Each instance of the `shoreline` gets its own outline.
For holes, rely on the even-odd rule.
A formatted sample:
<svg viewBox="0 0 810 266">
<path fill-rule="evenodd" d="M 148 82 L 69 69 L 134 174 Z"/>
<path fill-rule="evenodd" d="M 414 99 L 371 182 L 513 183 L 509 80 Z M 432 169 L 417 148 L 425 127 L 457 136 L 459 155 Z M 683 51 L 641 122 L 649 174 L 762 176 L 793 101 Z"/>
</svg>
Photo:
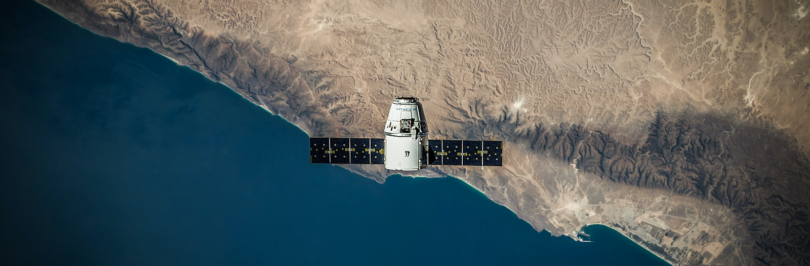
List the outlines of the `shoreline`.
<svg viewBox="0 0 810 266">
<path fill-rule="evenodd" d="M 277 116 L 286 122 L 296 127 L 303 133 L 309 137 L 309 133 L 305 131 L 302 127 L 292 122 L 288 119 L 280 115 L 272 113 L 267 106 L 261 105 L 254 102 L 249 99 L 230 86 L 219 81 L 213 80 L 204 73 L 194 69 L 187 65 L 183 64 L 177 60 L 161 53 L 149 47 L 141 46 L 128 42 L 122 41 L 113 37 L 99 34 L 69 19 L 60 13 L 39 2 L 35 1 L 35 3 L 47 9 L 81 28 L 86 30 L 91 33 L 104 38 L 109 38 L 124 44 L 133 45 L 133 46 L 146 49 L 171 61 L 177 65 L 186 68 L 203 76 L 208 80 L 228 88 L 230 92 L 238 95 L 250 103 L 264 110 L 270 115 Z M 454 176 L 448 175 L 441 177 L 427 177 L 398 174 L 404 177 L 429 179 L 432 178 L 454 178 L 463 182 L 468 186 L 479 192 L 479 193 L 492 202 L 507 209 L 515 215 L 520 220 L 529 225 L 539 233 L 543 231 L 549 232 L 551 236 L 558 237 L 567 236 L 577 241 L 574 237 L 563 234 L 556 236 L 550 231 L 546 229 L 539 230 L 532 224 L 519 216 L 516 211 L 505 205 L 492 200 L 486 193 L 474 186 L 466 180 Z M 598 224 L 609 228 L 617 232 L 637 245 L 643 248 L 652 254 L 671 265 L 675 264 L 665 259 L 642 244 L 637 242 L 620 231 L 610 226 L 600 223 L 590 223 L 582 226 L 579 230 L 590 225 Z M 364 178 L 368 177 L 355 172 L 350 169 L 337 165 L 333 165 L 347 170 Z M 387 178 L 394 175 L 390 175 L 383 178 L 383 184 Z"/>
<path fill-rule="evenodd" d="M 647 247 L 624 234 L 623 232 L 603 223 L 588 223 L 577 229 L 581 232 L 583 228 L 593 225 L 601 225 L 614 231 L 618 233 L 638 246 L 644 249 L 649 253 L 655 256 L 669 264 L 674 266 L 674 263 L 664 258 L 659 254 L 654 252 Z M 489 200 L 494 203 L 507 209 L 515 215 L 519 219 L 524 222 L 528 224 L 533 228 L 539 233 L 545 231 L 551 233 L 551 232 L 545 229 L 538 231 L 532 224 L 521 218 L 519 216 L 515 211 L 508 207 L 504 205 L 494 201 L 488 197 L 485 193 L 468 182 L 467 181 L 457 177 L 449 175 L 444 176 L 446 177 L 438 177 L 441 178 L 454 178 L 463 182 L 468 186 L 479 192 Z M 426 179 L 437 178 L 435 177 L 426 177 L 405 175 L 399 174 L 400 176 L 413 178 L 414 179 Z M 554 236 L 552 233 L 551 236 L 556 237 L 561 237 L 565 236 L 573 239 L 578 242 L 580 242 L 572 236 L 565 234 L 558 236 Z M 389 176 L 385 178 L 387 179 Z"/>
<path fill-rule="evenodd" d="M 457 179 L 476 191 L 492 202 L 507 209 L 518 219 L 532 227 L 536 232 L 540 233 L 544 231 L 549 232 L 552 237 L 568 237 L 578 242 L 575 237 L 564 234 L 556 236 L 550 231 L 546 229 L 538 230 L 535 226 L 519 216 L 516 211 L 505 205 L 497 202 L 493 200 L 481 190 L 474 186 L 466 180 L 454 176 L 448 175 L 440 177 L 431 177 L 407 175 L 399 174 L 388 175 L 384 177 L 383 182 L 377 182 L 380 184 L 384 184 L 388 177 L 398 175 L 415 179 L 451 178 Z M 277 116 L 289 124 L 294 126 L 309 138 L 310 134 L 297 125 L 286 118 L 280 115 L 272 113 L 267 107 L 258 104 L 245 97 L 229 86 L 221 82 L 213 80 L 206 76 L 202 73 L 187 66 L 172 58 L 162 54 L 148 47 L 143 47 L 174 62 L 179 66 L 187 68 L 202 75 L 207 79 L 211 81 L 222 85 L 229 89 L 233 93 L 237 94 L 251 104 L 264 110 L 270 115 Z M 608 225 L 601 223 L 588 223 L 579 228 L 580 232 L 585 227 L 596 224 L 604 226 L 619 233 L 621 235 L 645 250 L 650 253 L 671 265 L 675 265 L 675 264 L 659 255 L 640 243 L 627 236 L 622 232 Z M 361 174 L 355 172 L 350 169 L 342 167 L 339 165 L 331 165 L 333 166 L 340 167 L 364 178 L 369 178 Z"/>
<path fill-rule="evenodd" d="M 648 252 L 652 254 L 671 265 L 675 265 L 674 263 L 664 258 L 660 255 L 652 251 L 648 248 L 642 244 L 640 244 L 631 238 L 626 235 L 621 231 L 614 228 L 608 225 L 601 223 L 588 223 L 583 226 L 580 230 L 581 231 L 582 229 L 591 225 L 601 225 L 614 231 L 618 233 L 629 240 L 648 251 Z"/>
</svg>

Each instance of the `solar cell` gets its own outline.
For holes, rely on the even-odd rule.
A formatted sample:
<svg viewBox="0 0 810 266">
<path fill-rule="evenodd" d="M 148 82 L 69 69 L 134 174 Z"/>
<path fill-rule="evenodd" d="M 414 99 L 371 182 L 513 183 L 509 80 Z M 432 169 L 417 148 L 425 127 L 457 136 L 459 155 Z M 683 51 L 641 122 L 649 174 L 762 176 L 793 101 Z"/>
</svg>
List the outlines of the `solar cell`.
<svg viewBox="0 0 810 266">
<path fill-rule="evenodd" d="M 365 138 L 351 138 L 350 140 L 351 148 L 349 152 L 350 154 L 350 164 L 370 164 L 370 151 L 369 153 L 370 148 L 369 139 Z"/>
<path fill-rule="evenodd" d="M 330 138 L 331 157 L 330 162 L 333 164 L 349 164 L 350 162 L 349 152 L 350 144 L 348 138 Z"/>
<path fill-rule="evenodd" d="M 310 155 L 311 163 L 330 163 L 329 148 L 329 138 L 310 138 Z"/>
<path fill-rule="evenodd" d="M 384 139 L 376 139 L 372 138 L 371 140 L 370 138 L 370 146 L 371 146 L 370 150 L 371 164 L 384 164 Z"/>
<path fill-rule="evenodd" d="M 429 144 L 428 159 L 429 165 L 441 165 L 442 163 L 443 154 L 442 149 L 442 141 L 440 140 L 429 140 Z"/>
<path fill-rule="evenodd" d="M 482 144 L 482 141 L 464 140 L 463 143 L 464 148 L 463 151 L 463 165 L 480 166 L 482 165 L 482 152 L 481 148 Z"/>
<path fill-rule="evenodd" d="M 443 140 L 442 143 L 443 148 L 444 156 L 442 163 L 444 165 L 462 165 L 462 158 L 463 146 L 461 140 Z"/>
<path fill-rule="evenodd" d="M 483 141 L 483 166 L 502 166 L 502 141 Z"/>
</svg>

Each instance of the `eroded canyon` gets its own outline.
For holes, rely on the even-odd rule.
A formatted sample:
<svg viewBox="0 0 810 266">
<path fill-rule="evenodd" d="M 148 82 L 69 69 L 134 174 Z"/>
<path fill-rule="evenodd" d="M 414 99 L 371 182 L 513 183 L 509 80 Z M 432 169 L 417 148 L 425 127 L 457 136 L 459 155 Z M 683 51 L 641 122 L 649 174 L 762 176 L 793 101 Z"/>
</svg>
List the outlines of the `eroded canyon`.
<svg viewBox="0 0 810 266">
<path fill-rule="evenodd" d="M 605 223 L 675 264 L 763 265 L 810 265 L 810 219 L 808 212 L 810 181 L 810 63 L 810 23 L 806 17 L 808 1 L 274 1 L 245 0 L 221 1 L 189 0 L 39 0 L 43 4 L 92 31 L 154 50 L 226 85 L 258 105 L 289 120 L 314 137 L 381 136 L 379 132 L 392 98 L 402 95 L 419 97 L 427 110 L 431 139 L 504 139 L 506 153 L 503 168 L 431 167 L 415 174 L 428 177 L 452 175 L 466 181 L 534 226 L 557 235 L 572 234 L 588 223 Z M 392 173 L 375 166 L 349 166 L 351 170 L 381 182 Z"/>
</svg>

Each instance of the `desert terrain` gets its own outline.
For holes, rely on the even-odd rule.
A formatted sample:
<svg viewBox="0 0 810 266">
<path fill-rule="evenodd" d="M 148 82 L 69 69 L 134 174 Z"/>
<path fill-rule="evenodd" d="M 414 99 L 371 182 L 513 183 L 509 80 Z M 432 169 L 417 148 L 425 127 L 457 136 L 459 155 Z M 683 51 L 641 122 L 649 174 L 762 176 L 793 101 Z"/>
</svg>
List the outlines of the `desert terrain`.
<svg viewBox="0 0 810 266">
<path fill-rule="evenodd" d="M 540 230 L 573 237 L 584 224 L 599 223 L 609 225 L 672 263 L 684 265 L 810 265 L 810 160 L 810 18 L 806 18 L 810 1 L 694 1 L 562 1 L 407 1 L 115 0 L 39 0 L 43 4 L 91 31 L 156 51 L 226 85 L 254 103 L 298 125 L 312 137 L 382 137 L 381 129 L 394 96 L 418 96 L 425 107 L 431 139 L 479 139 L 504 140 L 504 167 L 493 168 L 432 167 L 409 175 L 433 177 L 450 175 L 462 179 Z M 393 174 L 377 166 L 345 166 L 380 183 Z"/>
</svg>

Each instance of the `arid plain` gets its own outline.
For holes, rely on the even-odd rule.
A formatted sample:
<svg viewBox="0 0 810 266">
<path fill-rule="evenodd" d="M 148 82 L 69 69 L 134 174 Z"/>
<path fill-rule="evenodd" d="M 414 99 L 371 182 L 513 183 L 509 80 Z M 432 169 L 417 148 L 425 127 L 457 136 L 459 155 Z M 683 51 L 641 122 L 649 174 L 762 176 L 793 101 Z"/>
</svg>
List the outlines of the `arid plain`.
<svg viewBox="0 0 810 266">
<path fill-rule="evenodd" d="M 290 121 L 314 137 L 379 136 L 392 98 L 403 95 L 419 97 L 426 109 L 431 139 L 504 139 L 504 167 L 494 168 L 431 167 L 413 175 L 433 177 L 452 175 L 479 189 L 494 201 L 505 206 L 539 230 L 575 237 L 579 228 L 590 223 L 608 224 L 674 264 L 760 265 L 810 265 L 810 160 L 810 18 L 806 18 L 810 1 L 611 1 L 391 1 L 129 0 L 39 0 L 43 4 L 92 31 L 154 50 L 225 84 L 259 106 Z M 351 170 L 380 182 L 393 173 L 376 166 L 346 166 Z"/>
</svg>

